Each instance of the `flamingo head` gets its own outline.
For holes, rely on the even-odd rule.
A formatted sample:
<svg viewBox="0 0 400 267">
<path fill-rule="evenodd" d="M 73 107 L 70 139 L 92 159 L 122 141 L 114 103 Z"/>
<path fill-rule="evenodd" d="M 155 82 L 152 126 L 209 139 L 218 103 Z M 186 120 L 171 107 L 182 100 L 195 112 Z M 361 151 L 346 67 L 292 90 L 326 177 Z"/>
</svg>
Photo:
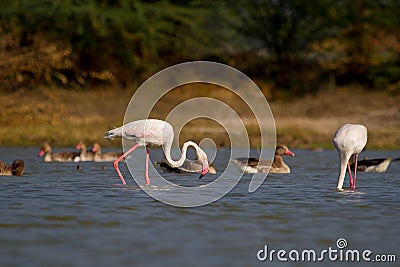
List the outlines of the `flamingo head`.
<svg viewBox="0 0 400 267">
<path fill-rule="evenodd" d="M 202 150 L 200 148 L 200 154 L 198 158 L 202 161 L 202 169 L 201 174 L 199 178 L 200 179 L 206 174 L 209 172 L 209 166 L 208 159 L 206 153 Z"/>
<path fill-rule="evenodd" d="M 202 167 L 201 176 L 198 178 L 200 179 L 206 174 L 209 172 L 209 165 L 207 160 L 206 160 L 202 162 Z"/>
</svg>

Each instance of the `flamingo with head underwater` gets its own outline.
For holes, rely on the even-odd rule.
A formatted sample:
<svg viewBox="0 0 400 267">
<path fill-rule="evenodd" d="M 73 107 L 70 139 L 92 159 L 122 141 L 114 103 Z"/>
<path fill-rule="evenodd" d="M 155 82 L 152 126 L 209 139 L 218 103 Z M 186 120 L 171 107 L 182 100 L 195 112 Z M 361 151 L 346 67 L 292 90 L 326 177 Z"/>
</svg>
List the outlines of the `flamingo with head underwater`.
<svg viewBox="0 0 400 267">
<path fill-rule="evenodd" d="M 365 126 L 358 124 L 345 124 L 338 129 L 335 133 L 332 141 L 336 149 L 337 149 L 340 160 L 340 171 L 338 179 L 337 190 L 342 191 L 343 184 L 346 172 L 346 164 L 348 169 L 350 178 L 350 189 L 356 189 L 356 181 L 357 163 L 358 155 L 364 148 L 367 142 L 367 129 Z M 356 156 L 355 158 L 354 181 L 350 167 L 349 160 L 352 155 Z"/>
<path fill-rule="evenodd" d="M 182 154 L 180 159 L 176 161 L 172 159 L 170 153 L 174 135 L 173 127 L 167 122 L 155 119 L 145 119 L 128 123 L 116 129 L 110 130 L 105 133 L 105 138 L 123 138 L 137 142 L 130 149 L 117 159 L 114 162 L 114 167 L 118 174 L 124 186 L 126 183 L 118 167 L 118 163 L 126 157 L 139 146 L 146 146 L 146 156 L 145 179 L 146 185 L 150 185 L 150 180 L 148 174 L 148 170 L 149 152 L 147 148 L 148 145 L 155 146 L 163 146 L 164 154 L 168 164 L 172 167 L 178 168 L 184 164 L 188 147 L 191 146 L 196 150 L 197 157 L 202 163 L 201 177 L 209 171 L 208 159 L 206 153 L 195 143 L 191 141 L 185 142 L 182 148 Z"/>
</svg>

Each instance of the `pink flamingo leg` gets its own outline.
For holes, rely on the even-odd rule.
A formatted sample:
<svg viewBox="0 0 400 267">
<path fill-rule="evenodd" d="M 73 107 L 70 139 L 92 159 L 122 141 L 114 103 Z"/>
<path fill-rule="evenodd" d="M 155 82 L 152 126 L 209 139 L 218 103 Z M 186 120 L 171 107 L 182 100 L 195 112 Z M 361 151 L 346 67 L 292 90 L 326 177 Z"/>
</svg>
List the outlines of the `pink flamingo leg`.
<svg viewBox="0 0 400 267">
<path fill-rule="evenodd" d="M 356 187 L 356 178 L 357 168 L 358 154 L 355 154 L 355 163 L 354 178 L 353 189 L 357 188 Z"/>
<path fill-rule="evenodd" d="M 147 148 L 146 149 L 146 163 L 145 167 L 146 165 L 145 174 L 145 181 L 146 185 L 149 185 L 150 184 L 150 180 L 148 174 L 148 166 L 149 156 L 149 152 Z"/>
<path fill-rule="evenodd" d="M 139 144 L 136 144 L 125 153 L 117 159 L 114 162 L 114 167 L 121 180 L 123 185 L 126 185 L 126 183 L 119 169 L 118 164 L 121 160 L 122 160 L 129 154 L 139 146 Z"/>
<path fill-rule="evenodd" d="M 353 179 L 351 170 L 350 165 L 349 163 L 347 164 L 349 173 L 350 181 L 350 188 L 353 188 Z"/>
</svg>

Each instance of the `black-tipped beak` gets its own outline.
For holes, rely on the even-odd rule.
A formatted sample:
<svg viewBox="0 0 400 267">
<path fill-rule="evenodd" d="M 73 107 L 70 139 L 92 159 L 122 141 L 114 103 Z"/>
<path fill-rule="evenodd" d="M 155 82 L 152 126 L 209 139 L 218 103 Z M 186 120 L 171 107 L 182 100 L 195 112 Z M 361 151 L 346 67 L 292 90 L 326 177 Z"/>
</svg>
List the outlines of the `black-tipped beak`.
<svg viewBox="0 0 400 267">
<path fill-rule="evenodd" d="M 206 174 L 208 173 L 209 169 L 208 161 L 203 161 L 202 165 L 202 169 L 201 174 L 199 178 L 200 179 Z"/>
</svg>

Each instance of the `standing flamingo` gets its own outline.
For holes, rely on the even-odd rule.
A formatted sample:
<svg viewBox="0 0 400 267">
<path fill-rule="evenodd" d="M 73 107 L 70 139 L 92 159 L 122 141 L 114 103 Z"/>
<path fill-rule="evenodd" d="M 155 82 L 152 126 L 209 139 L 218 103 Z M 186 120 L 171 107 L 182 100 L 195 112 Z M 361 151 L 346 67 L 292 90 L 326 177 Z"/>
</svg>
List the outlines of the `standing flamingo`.
<svg viewBox="0 0 400 267">
<path fill-rule="evenodd" d="M 179 167 L 183 165 L 186 159 L 187 147 L 192 146 L 196 150 L 197 158 L 201 160 L 202 164 L 201 177 L 209 171 L 208 159 L 206 153 L 195 143 L 191 141 L 185 142 L 182 148 L 182 155 L 180 159 L 176 161 L 171 158 L 170 152 L 174 135 L 173 127 L 165 121 L 153 119 L 147 119 L 130 122 L 116 129 L 110 130 L 105 133 L 105 138 L 113 138 L 117 137 L 135 141 L 137 143 L 116 160 L 114 162 L 114 166 L 124 186 L 126 183 L 118 167 L 118 163 L 139 146 L 146 146 L 146 156 L 145 179 L 146 185 L 150 185 L 150 180 L 148 174 L 148 168 L 149 152 L 147 148 L 148 145 L 157 146 L 163 146 L 164 150 L 164 154 L 168 163 L 172 167 Z"/>
<path fill-rule="evenodd" d="M 356 180 L 357 164 L 358 154 L 362 151 L 365 146 L 367 142 L 367 129 L 365 126 L 357 124 L 345 124 L 338 129 L 334 135 L 332 141 L 334 145 L 338 152 L 340 160 L 340 171 L 338 179 L 337 190 L 342 192 L 342 188 L 346 172 L 346 164 L 349 172 L 350 180 L 350 188 L 355 190 L 356 186 Z M 350 167 L 349 160 L 352 155 L 355 155 L 355 160 L 354 179 L 353 181 L 352 173 Z"/>
</svg>

